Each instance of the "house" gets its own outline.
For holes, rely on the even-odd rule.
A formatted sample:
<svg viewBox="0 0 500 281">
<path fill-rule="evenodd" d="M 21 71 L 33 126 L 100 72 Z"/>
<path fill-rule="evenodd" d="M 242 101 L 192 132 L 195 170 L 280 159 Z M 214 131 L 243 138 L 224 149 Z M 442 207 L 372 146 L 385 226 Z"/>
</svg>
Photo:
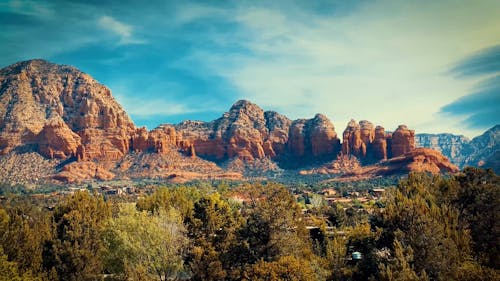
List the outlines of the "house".
<svg viewBox="0 0 500 281">
<path fill-rule="evenodd" d="M 336 195 L 337 194 L 336 190 L 335 190 L 331 188 L 327 188 L 329 189 L 325 189 L 321 190 L 320 194 L 321 194 L 325 197 L 332 197 Z"/>
<path fill-rule="evenodd" d="M 100 187 L 101 191 L 106 192 L 112 189 L 111 186 L 102 186 Z"/>
<path fill-rule="evenodd" d="M 123 190 L 119 188 L 115 188 L 117 189 L 111 189 L 106 191 L 105 194 L 108 195 L 121 195 L 123 194 Z"/>
<path fill-rule="evenodd" d="M 375 197 L 380 198 L 384 195 L 385 191 L 385 189 L 379 188 L 375 188 L 371 190 L 372 193 Z"/>
</svg>

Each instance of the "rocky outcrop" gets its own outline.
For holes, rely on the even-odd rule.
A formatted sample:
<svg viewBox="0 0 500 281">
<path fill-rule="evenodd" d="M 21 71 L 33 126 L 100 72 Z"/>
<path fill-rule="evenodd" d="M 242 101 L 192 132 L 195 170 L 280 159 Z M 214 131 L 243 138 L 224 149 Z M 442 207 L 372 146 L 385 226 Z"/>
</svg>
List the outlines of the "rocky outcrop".
<svg viewBox="0 0 500 281">
<path fill-rule="evenodd" d="M 189 121 L 184 121 L 175 127 L 181 134 L 183 139 L 190 142 L 193 146 L 194 150 L 197 154 L 213 160 L 222 161 L 227 159 L 238 158 L 250 161 L 263 158 L 274 158 L 285 150 L 285 145 L 288 141 L 288 131 L 291 121 L 286 117 L 275 112 L 264 112 L 261 108 L 254 104 L 244 100 L 240 100 L 233 105 L 228 113 L 227 112 L 220 118 L 211 122 Z"/>
<path fill-rule="evenodd" d="M 442 173 L 455 173 L 459 171 L 458 167 L 453 164 L 444 156 L 439 152 L 431 149 L 421 148 L 416 148 L 402 155 L 370 165 L 362 165 L 354 158 L 346 156 L 340 157 L 333 162 L 311 170 L 304 170 L 299 173 L 303 175 L 320 174 L 337 174 L 340 176 L 331 181 L 350 181 L 361 180 L 383 176 L 406 174 L 410 172 L 427 172 L 435 174 Z"/>
<path fill-rule="evenodd" d="M 193 144 L 188 140 L 184 140 L 181 134 L 177 133 L 175 127 L 171 125 L 162 125 L 149 132 L 144 127 L 142 128 L 136 129 L 131 138 L 131 149 L 136 152 L 152 152 L 162 154 L 166 154 L 172 150 L 180 150 L 192 157 L 196 157 L 196 153 Z"/>
<path fill-rule="evenodd" d="M 409 130 L 406 125 L 399 125 L 396 131 L 392 135 L 391 148 L 391 152 L 390 157 L 397 157 L 411 151 L 415 148 L 415 139 L 414 141 L 415 134 L 414 130 Z"/>
<path fill-rule="evenodd" d="M 327 117 L 318 113 L 313 119 L 301 119 L 293 121 L 289 130 L 289 138 L 288 147 L 289 151 L 293 157 L 308 158 L 317 158 L 334 157 L 340 151 L 340 140 L 338 139 L 333 125 Z"/>
<path fill-rule="evenodd" d="M 285 116 L 278 113 L 274 111 L 264 111 L 264 117 L 266 121 L 266 126 L 269 131 L 268 139 L 264 143 L 264 150 L 266 154 L 273 158 L 279 155 L 283 155 L 286 151 L 286 148 L 289 137 L 289 129 L 292 121 Z"/>
<path fill-rule="evenodd" d="M 500 142 L 499 144 L 500 136 L 500 125 L 496 125 L 481 135 L 472 139 L 471 144 L 474 150 L 466 159 L 465 165 L 482 167 L 483 168 L 492 168 L 498 175 L 500 172 Z"/>
<path fill-rule="evenodd" d="M 443 173 L 454 173 L 459 171 L 458 167 L 454 165 L 444 156 L 439 152 L 431 149 L 419 148 L 418 149 L 414 149 L 404 154 L 388 160 L 381 166 L 389 168 L 389 171 L 412 172 L 429 172 L 434 174 Z"/>
<path fill-rule="evenodd" d="M 470 140 L 464 136 L 460 136 L 451 134 L 416 134 L 415 139 L 415 143 L 416 147 L 420 147 L 429 148 L 439 151 L 444 155 L 449 158 L 451 162 L 459 166 L 463 166 L 464 163 L 467 156 L 473 152 L 473 148 L 470 144 Z"/>
<path fill-rule="evenodd" d="M 109 170 L 115 174 L 117 178 L 128 179 L 140 179 L 144 178 L 155 179 L 164 179 L 175 182 L 180 180 L 209 179 L 242 179 L 242 175 L 238 173 L 226 171 L 213 162 L 197 157 L 190 157 L 176 150 L 172 150 L 167 153 L 133 152 L 124 157 L 118 161 L 115 167 Z"/>
<path fill-rule="evenodd" d="M 377 126 L 375 129 L 375 134 L 374 139 L 371 145 L 373 159 L 378 160 L 383 160 L 387 159 L 387 142 L 386 137 L 385 130 L 382 126 Z"/>
<path fill-rule="evenodd" d="M 351 119 L 343 133 L 342 154 L 347 156 L 351 155 L 359 158 L 364 163 L 372 163 L 401 155 L 407 152 L 411 151 L 415 148 L 414 137 L 414 131 L 408 129 L 406 125 L 400 125 L 394 133 L 390 134 L 386 134 L 384 128 L 380 126 L 374 127 L 373 123 L 363 120 L 358 123 Z"/>
<path fill-rule="evenodd" d="M 61 118 L 48 119 L 41 132 L 37 135 L 38 141 L 38 152 L 48 158 L 52 158 L 65 159 L 69 157 L 76 156 L 78 148 L 81 146 L 81 140 L 80 136 L 72 131 Z"/>
<path fill-rule="evenodd" d="M 86 180 L 96 179 L 101 180 L 109 180 L 114 179 L 115 175 L 97 163 L 89 161 L 80 161 L 71 163 L 63 167 L 62 171 L 52 177 L 56 180 L 68 183 L 77 183 Z"/>
<path fill-rule="evenodd" d="M 356 121 L 352 119 L 348 124 L 346 128 L 343 133 L 342 153 L 345 155 L 351 155 L 355 156 L 359 158 L 366 158 L 366 145 L 361 137 L 361 126 Z"/>
<path fill-rule="evenodd" d="M 81 160 L 96 159 L 115 159 L 127 153 L 129 149 L 129 135 L 134 129 L 134 125 L 123 109 L 113 98 L 109 89 L 102 85 L 86 74 L 72 67 L 53 64 L 42 60 L 32 60 L 14 64 L 0 71 L 0 155 L 5 154 L 17 148 L 29 146 L 34 148 L 38 147 L 40 153 L 48 157 L 63 158 L 78 155 Z"/>
<path fill-rule="evenodd" d="M 293 121 L 275 111 L 265 111 L 253 103 L 243 100 L 238 101 L 222 117 L 210 122 L 186 121 L 176 125 L 162 125 L 150 131 L 145 128 L 136 128 L 125 112 L 112 96 L 110 90 L 86 74 L 70 66 L 57 65 L 41 60 L 32 60 L 15 64 L 0 70 L 0 155 L 9 155 L 9 159 L 18 159 L 10 156 L 28 152 L 37 152 L 51 161 L 51 178 L 68 182 L 96 179 L 155 177 L 164 179 L 175 178 L 183 180 L 194 176 L 207 179 L 242 178 L 242 174 L 255 175 L 261 170 L 271 173 L 279 172 L 281 168 L 311 164 L 318 160 L 327 161 L 337 159 L 340 150 L 342 161 L 324 171 L 337 171 L 381 161 L 387 165 L 411 170 L 444 171 L 448 169 L 439 155 L 415 150 L 414 131 L 401 124 L 393 134 L 387 134 L 383 128 L 365 120 L 358 122 L 351 120 L 343 134 L 344 141 L 341 145 L 333 124 L 325 115 L 317 114 L 313 119 L 300 119 Z M 464 157 L 460 162 L 478 165 L 497 165 L 491 157 L 498 154 L 498 126 L 481 138 L 474 139 L 470 144 L 475 154 Z M 238 173 L 226 173 L 229 168 Z M 439 145 L 445 145 L 446 141 L 438 141 Z M 215 160 L 221 167 L 207 160 Z M 248 173 L 249 169 L 257 172 Z M 43 171 L 37 168 L 32 171 Z"/>
<path fill-rule="evenodd" d="M 211 160 L 223 161 L 237 158 L 249 162 L 259 159 L 267 158 L 272 159 L 298 159 L 302 161 L 329 157 L 334 158 L 340 149 L 340 142 L 332 124 L 324 115 L 318 114 L 313 119 L 300 119 L 293 122 L 286 117 L 273 111 L 264 112 L 260 107 L 248 101 L 240 100 L 233 105 L 229 111 L 220 118 L 211 122 L 189 121 L 182 122 L 175 128 L 182 134 L 182 138 L 191 142 L 197 154 Z"/>
<path fill-rule="evenodd" d="M 496 125 L 485 132 L 485 133 L 470 140 L 464 136 L 448 134 L 416 134 L 416 146 L 430 148 L 441 152 L 450 159 L 450 161 L 461 168 L 467 166 L 471 166 L 488 168 L 492 168 L 498 173 L 500 173 L 500 168 L 497 158 L 500 152 L 500 125 Z"/>
</svg>

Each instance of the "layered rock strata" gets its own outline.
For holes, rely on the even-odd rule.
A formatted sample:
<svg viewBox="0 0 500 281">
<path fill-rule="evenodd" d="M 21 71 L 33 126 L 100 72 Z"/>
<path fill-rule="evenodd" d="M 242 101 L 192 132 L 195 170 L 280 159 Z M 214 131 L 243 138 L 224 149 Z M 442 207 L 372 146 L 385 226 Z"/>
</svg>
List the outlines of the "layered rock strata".
<svg viewBox="0 0 500 281">
<path fill-rule="evenodd" d="M 406 125 L 401 125 L 391 134 L 386 134 L 384 128 L 380 126 L 375 126 L 369 121 L 363 120 L 358 123 L 351 119 L 343 133 L 342 155 L 352 155 L 357 157 L 365 163 L 371 163 L 402 155 L 415 149 L 415 135 L 413 130 L 408 129 Z"/>
</svg>

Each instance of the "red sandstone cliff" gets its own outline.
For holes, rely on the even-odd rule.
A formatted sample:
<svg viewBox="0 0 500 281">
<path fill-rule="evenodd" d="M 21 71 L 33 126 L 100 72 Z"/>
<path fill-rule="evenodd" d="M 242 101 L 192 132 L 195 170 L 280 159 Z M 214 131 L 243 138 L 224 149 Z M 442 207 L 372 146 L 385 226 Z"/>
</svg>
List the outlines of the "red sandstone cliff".
<svg viewBox="0 0 500 281">
<path fill-rule="evenodd" d="M 384 128 L 365 120 L 358 122 L 351 120 L 343 133 L 342 146 L 333 125 L 325 115 L 317 114 L 313 119 L 300 119 L 292 121 L 285 116 L 272 111 L 265 111 L 253 103 L 243 100 L 238 101 L 220 118 L 210 122 L 185 121 L 177 125 L 162 125 L 150 131 L 143 128 L 136 128 L 123 109 L 112 96 L 110 90 L 86 74 L 72 67 L 53 64 L 42 60 L 32 60 L 15 64 L 0 70 L 0 156 L 20 151 L 35 151 L 48 158 L 65 160 L 74 157 L 77 161 L 62 168 L 57 178 L 69 181 L 94 178 L 101 179 L 112 179 L 117 173 L 121 178 L 134 167 L 134 175 L 165 177 L 171 173 L 189 175 L 214 172 L 225 178 L 224 172 L 216 169 L 205 160 L 197 159 L 196 155 L 221 162 L 234 159 L 248 163 L 270 159 L 284 162 L 303 163 L 316 160 L 335 160 L 340 150 L 343 157 L 356 156 L 364 164 L 402 156 L 412 160 L 404 167 L 428 167 L 427 163 L 442 162 L 440 156 L 429 152 L 415 151 L 414 131 L 401 124 L 393 134 L 386 134 Z M 139 172 L 145 154 L 155 154 L 155 160 L 147 163 L 147 173 Z M 453 170 L 445 165 L 435 164 L 442 170 Z"/>
<path fill-rule="evenodd" d="M 400 125 L 394 133 L 390 134 L 386 134 L 384 128 L 380 126 L 375 127 L 370 121 L 363 120 L 358 123 L 354 120 L 351 119 L 343 133 L 342 155 L 352 155 L 357 157 L 362 161 L 366 163 L 372 163 L 389 158 L 400 156 L 415 149 L 415 143 L 414 139 L 415 135 L 413 130 L 409 130 L 406 125 Z"/>
<path fill-rule="evenodd" d="M 19 147 L 29 146 L 38 147 L 40 153 L 47 157 L 54 158 L 64 158 L 78 154 L 81 159 L 115 159 L 122 156 L 128 152 L 129 146 L 128 141 L 129 135 L 134 129 L 134 125 L 125 112 L 112 96 L 110 90 L 105 87 L 86 74 L 72 67 L 53 64 L 42 60 L 32 60 L 15 64 L 0 70 L 0 148 L 0 154 L 5 154 Z"/>
<path fill-rule="evenodd" d="M 257 159 L 267 158 L 276 159 L 288 154 L 295 158 L 320 158 L 329 157 L 334 158 L 340 149 L 340 143 L 332 123 L 324 115 L 318 114 L 312 119 L 300 119 L 293 122 L 284 116 L 272 111 L 265 112 L 255 104 L 241 99 L 233 105 L 229 111 L 220 118 L 211 122 L 185 121 L 175 126 L 184 138 L 192 143 L 197 154 L 212 159 L 220 161 L 235 158 L 250 161 Z"/>
</svg>

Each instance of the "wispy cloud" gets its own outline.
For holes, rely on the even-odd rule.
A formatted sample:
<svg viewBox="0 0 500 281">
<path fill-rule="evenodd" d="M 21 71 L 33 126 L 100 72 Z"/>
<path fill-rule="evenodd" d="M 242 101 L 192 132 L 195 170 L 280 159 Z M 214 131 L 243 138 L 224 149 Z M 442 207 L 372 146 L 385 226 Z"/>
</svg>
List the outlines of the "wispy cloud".
<svg viewBox="0 0 500 281">
<path fill-rule="evenodd" d="M 487 74 L 496 73 L 500 72 L 500 45 L 495 46 L 483 49 L 465 58 L 460 61 L 452 68 L 450 72 L 460 78 L 469 77 L 479 76 Z"/>
<path fill-rule="evenodd" d="M 467 94 L 467 90 L 474 84 L 475 80 L 457 80 L 443 73 L 455 62 L 472 50 L 490 45 L 500 41 L 500 33 L 492 33 L 500 23 L 493 9 L 485 10 L 486 2 L 474 7 L 467 5 L 455 5 L 451 3 L 372 1 L 359 4 L 353 12 L 341 17 L 320 16 L 309 10 L 301 10 L 291 4 L 285 9 L 275 9 L 256 5 L 228 11 L 224 19 L 236 23 L 238 28 L 229 36 L 223 33 L 211 37 L 214 44 L 221 42 L 220 49 L 198 49 L 193 51 L 185 63 L 189 65 L 198 64 L 196 71 L 218 74 L 234 85 L 241 98 L 251 99 L 257 103 L 287 113 L 293 118 L 311 116 L 316 112 L 326 113 L 341 129 L 351 117 L 358 119 L 369 119 L 390 129 L 401 123 L 406 123 L 419 131 L 456 131 L 456 116 L 445 122 L 435 120 L 441 107 Z M 226 49 L 235 47 L 239 49 L 230 53 Z M 499 6 L 490 1 L 490 5 Z"/>
<path fill-rule="evenodd" d="M 485 129 L 495 125 L 500 124 L 500 113 L 499 109 L 500 101 L 500 45 L 482 49 L 460 60 L 451 70 L 452 74 L 461 79 L 474 78 L 479 77 L 480 81 L 474 84 L 471 88 L 469 94 L 461 97 L 446 105 L 441 108 L 441 113 L 463 119 L 463 123 L 469 128 L 476 129 Z"/>
<path fill-rule="evenodd" d="M 500 2 L 495 0 L 470 1 L 464 0 L 420 1 L 363 0 L 353 1 L 209 1 L 169 1 L 153 0 L 146 5 L 135 1 L 124 1 L 123 5 L 115 5 L 112 1 L 54 0 L 47 2 L 21 0 L 17 2 L 0 2 L 0 54 L 0 62 L 5 65 L 23 59 L 42 57 L 58 63 L 73 64 L 92 75 L 123 96 L 120 100 L 133 116 L 148 116 L 162 123 L 165 116 L 194 115 L 185 118 L 205 118 L 204 111 L 221 112 L 239 98 L 250 99 L 266 109 L 277 110 L 294 118 L 313 116 L 317 112 L 326 113 L 334 122 L 339 132 L 351 118 L 368 119 L 391 130 L 403 122 L 420 132 L 454 132 L 471 136 L 478 131 L 464 125 L 463 121 L 469 115 L 443 114 L 442 107 L 481 91 L 475 86 L 487 77 L 481 74 L 463 76 L 449 70 L 455 67 L 465 71 L 473 71 L 476 59 L 491 60 L 480 55 L 467 63 L 463 60 L 475 51 L 500 45 Z M 43 11 L 46 7 L 52 16 L 36 17 L 37 10 Z"/>
<path fill-rule="evenodd" d="M 121 22 L 110 16 L 103 16 L 98 19 L 98 25 L 102 28 L 106 30 L 110 31 L 120 37 L 119 44 L 142 44 L 146 42 L 133 38 L 133 27 L 130 25 Z"/>
<path fill-rule="evenodd" d="M 13 12 L 16 13 L 29 16 L 42 17 L 49 17 L 54 15 L 53 10 L 45 3 L 39 1 L 25 0 L 9 0 L 11 1 L 6 1 L 2 4 L 0 4 L 0 7 L 4 7 Z"/>
</svg>

